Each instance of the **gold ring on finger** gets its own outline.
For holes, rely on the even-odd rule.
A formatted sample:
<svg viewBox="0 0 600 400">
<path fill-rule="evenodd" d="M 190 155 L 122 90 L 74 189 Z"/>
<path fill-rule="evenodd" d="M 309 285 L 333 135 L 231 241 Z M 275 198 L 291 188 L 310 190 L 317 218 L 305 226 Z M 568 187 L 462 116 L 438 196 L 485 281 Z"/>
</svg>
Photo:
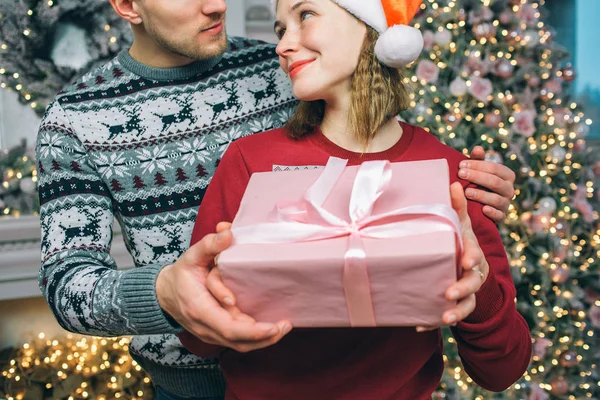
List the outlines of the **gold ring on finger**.
<svg viewBox="0 0 600 400">
<path fill-rule="evenodd" d="M 482 282 L 484 282 L 485 278 L 485 276 L 483 272 L 478 268 L 480 267 L 475 267 L 471 270 L 477 273 L 480 277 Z"/>
</svg>

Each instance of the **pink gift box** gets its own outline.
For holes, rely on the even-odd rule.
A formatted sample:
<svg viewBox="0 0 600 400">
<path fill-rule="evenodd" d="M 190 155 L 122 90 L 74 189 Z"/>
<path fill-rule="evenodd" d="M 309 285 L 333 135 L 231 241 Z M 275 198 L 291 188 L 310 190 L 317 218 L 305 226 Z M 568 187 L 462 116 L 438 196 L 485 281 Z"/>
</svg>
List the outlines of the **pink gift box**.
<svg viewBox="0 0 600 400">
<path fill-rule="evenodd" d="M 273 322 L 285 319 L 291 321 L 294 327 L 400 326 L 441 325 L 443 312 L 453 307 L 457 303 L 446 300 L 445 292 L 457 279 L 457 253 L 460 249 L 457 239 L 457 216 L 450 207 L 449 172 L 446 160 L 387 163 L 386 168 L 391 169 L 388 185 L 373 205 L 371 215 L 378 215 L 416 205 L 422 208 L 440 209 L 440 205 L 453 214 L 454 224 L 436 214 L 402 217 L 402 235 L 384 238 L 360 237 L 365 256 L 363 262 L 366 269 L 369 301 L 360 300 L 359 308 L 370 301 L 374 323 L 351 317 L 348 286 L 345 280 L 349 235 L 306 241 L 284 241 L 280 243 L 258 243 L 252 234 L 248 240 L 240 240 L 237 233 L 249 228 L 266 229 L 256 224 L 273 223 L 274 211 L 277 204 L 300 201 L 324 169 L 258 173 L 252 175 L 233 224 L 235 243 L 220 255 L 218 263 L 223 281 L 236 295 L 239 308 L 258 321 Z M 354 182 L 359 166 L 345 167 L 322 205 L 324 209 L 349 222 L 349 206 Z M 384 218 L 372 225 L 384 226 L 398 219 Z"/>
</svg>

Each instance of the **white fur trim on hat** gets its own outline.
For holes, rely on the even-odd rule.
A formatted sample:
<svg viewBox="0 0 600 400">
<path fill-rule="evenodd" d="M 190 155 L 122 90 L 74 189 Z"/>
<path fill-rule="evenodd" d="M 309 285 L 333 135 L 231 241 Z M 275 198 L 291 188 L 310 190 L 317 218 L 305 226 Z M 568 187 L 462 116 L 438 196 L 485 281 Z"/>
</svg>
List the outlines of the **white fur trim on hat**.
<svg viewBox="0 0 600 400">
<path fill-rule="evenodd" d="M 375 53 L 378 59 L 386 65 L 395 68 L 400 68 L 405 66 L 416 60 L 421 53 L 424 46 L 424 40 L 420 31 L 413 27 L 406 25 L 396 25 L 387 29 L 378 39 L 375 46 Z"/>
</svg>

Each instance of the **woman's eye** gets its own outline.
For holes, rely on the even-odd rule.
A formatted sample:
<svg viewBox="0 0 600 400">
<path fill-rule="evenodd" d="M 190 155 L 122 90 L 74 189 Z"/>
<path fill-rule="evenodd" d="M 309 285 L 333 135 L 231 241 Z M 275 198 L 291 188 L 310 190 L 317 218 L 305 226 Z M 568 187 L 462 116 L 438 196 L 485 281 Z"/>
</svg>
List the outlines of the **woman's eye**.
<svg viewBox="0 0 600 400">
<path fill-rule="evenodd" d="M 303 21 L 315 15 L 312 12 L 308 11 L 304 11 L 300 14 L 300 18 L 302 22 Z"/>
<path fill-rule="evenodd" d="M 280 41 L 282 37 L 283 37 L 285 33 L 285 29 L 280 29 L 275 32 L 276 36 Z"/>
</svg>

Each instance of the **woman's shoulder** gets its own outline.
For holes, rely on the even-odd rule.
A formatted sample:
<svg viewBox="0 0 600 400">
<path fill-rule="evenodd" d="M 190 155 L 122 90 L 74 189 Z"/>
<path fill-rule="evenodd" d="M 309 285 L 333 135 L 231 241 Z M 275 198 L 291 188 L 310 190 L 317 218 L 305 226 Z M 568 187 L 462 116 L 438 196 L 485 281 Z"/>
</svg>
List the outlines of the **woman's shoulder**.
<svg viewBox="0 0 600 400">
<path fill-rule="evenodd" d="M 234 142 L 241 148 L 255 148 L 259 147 L 283 144 L 293 142 L 293 141 L 289 136 L 285 127 L 282 127 L 274 129 L 244 136 Z"/>
<path fill-rule="evenodd" d="M 444 158 L 448 160 L 449 164 L 458 166 L 459 163 L 468 157 L 460 151 L 443 143 L 433 134 L 429 131 L 421 127 L 414 125 L 406 124 L 413 132 L 412 151 L 416 151 L 428 159 L 437 158 Z"/>
</svg>

